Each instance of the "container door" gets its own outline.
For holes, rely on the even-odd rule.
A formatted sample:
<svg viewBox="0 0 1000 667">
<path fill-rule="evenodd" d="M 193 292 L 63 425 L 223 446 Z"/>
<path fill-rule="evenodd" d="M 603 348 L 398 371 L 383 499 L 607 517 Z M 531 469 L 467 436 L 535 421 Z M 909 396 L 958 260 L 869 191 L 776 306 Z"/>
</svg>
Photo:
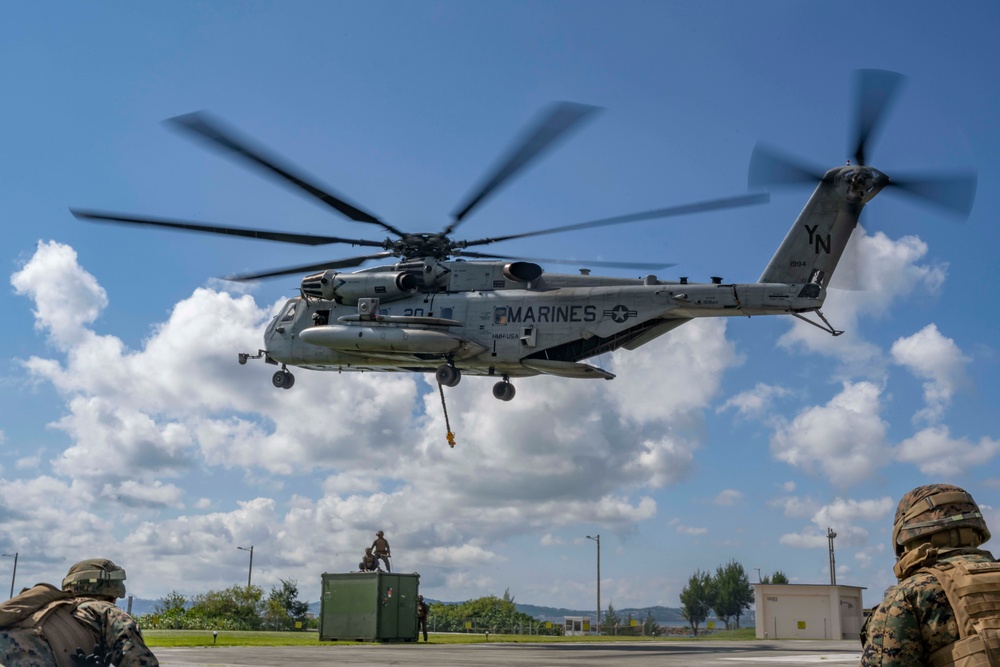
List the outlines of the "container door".
<svg viewBox="0 0 1000 667">
<path fill-rule="evenodd" d="M 379 577 L 380 583 L 379 613 L 380 617 L 378 638 L 384 640 L 393 640 L 398 638 L 398 600 L 399 576 L 392 574 L 383 574 Z"/>
<path fill-rule="evenodd" d="M 418 631 L 416 615 L 419 575 L 401 575 L 399 585 L 399 615 L 398 626 L 399 638 L 416 641 Z"/>
</svg>

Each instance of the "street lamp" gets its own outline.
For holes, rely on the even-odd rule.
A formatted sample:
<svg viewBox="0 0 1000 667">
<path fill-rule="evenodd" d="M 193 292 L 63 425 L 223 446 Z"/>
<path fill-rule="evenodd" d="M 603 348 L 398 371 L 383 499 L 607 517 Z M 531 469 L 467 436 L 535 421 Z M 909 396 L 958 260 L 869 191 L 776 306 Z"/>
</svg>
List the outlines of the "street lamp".
<svg viewBox="0 0 1000 667">
<path fill-rule="evenodd" d="M 252 544 L 249 548 L 242 547 L 238 546 L 237 549 L 247 551 L 249 552 L 249 559 L 248 582 L 247 586 L 249 590 L 251 586 L 252 571 L 253 553 L 254 548 Z"/>
<path fill-rule="evenodd" d="M 593 537 L 588 535 L 587 538 L 593 540 L 597 543 L 597 610 L 596 621 L 597 619 L 596 633 L 600 635 L 600 617 L 601 613 L 600 592 L 600 535 L 598 534 Z"/>
<path fill-rule="evenodd" d="M 1 555 L 4 557 L 13 557 L 14 561 L 11 582 L 10 597 L 13 597 L 16 572 L 18 556 L 18 552 L 15 552 L 13 555 L 5 553 Z"/>
<path fill-rule="evenodd" d="M 834 547 L 834 538 L 838 535 L 833 529 L 828 527 L 829 554 L 830 568 L 831 586 L 836 586 L 835 560 Z"/>
</svg>

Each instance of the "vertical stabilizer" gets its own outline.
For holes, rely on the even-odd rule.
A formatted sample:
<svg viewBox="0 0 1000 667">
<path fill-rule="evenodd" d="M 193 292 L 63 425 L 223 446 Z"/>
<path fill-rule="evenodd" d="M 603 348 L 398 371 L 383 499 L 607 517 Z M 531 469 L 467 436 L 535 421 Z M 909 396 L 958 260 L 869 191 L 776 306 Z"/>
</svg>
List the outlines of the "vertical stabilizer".
<svg viewBox="0 0 1000 667">
<path fill-rule="evenodd" d="M 847 166 L 830 170 L 825 175 L 759 279 L 759 283 L 788 283 L 799 284 L 812 283 L 827 287 L 859 218 L 863 206 L 882 189 L 887 181 L 885 176 L 871 168 Z"/>
</svg>

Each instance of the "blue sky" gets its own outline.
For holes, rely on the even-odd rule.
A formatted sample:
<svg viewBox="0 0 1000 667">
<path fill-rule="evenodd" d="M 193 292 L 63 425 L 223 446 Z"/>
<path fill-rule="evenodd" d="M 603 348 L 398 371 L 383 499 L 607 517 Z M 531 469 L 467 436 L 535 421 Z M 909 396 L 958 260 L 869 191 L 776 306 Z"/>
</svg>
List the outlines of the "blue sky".
<svg viewBox="0 0 1000 667">
<path fill-rule="evenodd" d="M 243 582 L 248 556 L 235 547 L 254 545 L 254 581 L 266 587 L 294 577 L 306 598 L 317 599 L 321 573 L 352 569 L 377 529 L 386 530 L 400 571 L 420 571 L 425 595 L 452 601 L 509 590 L 522 602 L 588 609 L 594 601 L 594 545 L 585 535 L 602 534 L 602 603 L 676 606 L 689 574 L 737 559 L 753 575 L 782 570 L 798 583 L 828 582 L 825 529 L 837 530 L 838 582 L 868 587 L 867 605 L 891 582 L 890 521 L 899 496 L 917 484 L 944 481 L 968 487 L 1000 531 L 997 312 L 997 182 L 1000 177 L 1000 90 L 993 72 L 1000 7 L 975 1 L 945 13 L 939 3 L 621 2 L 531 2 L 63 3 L 6 7 L 0 26 L 0 141 L 6 285 L 0 292 L 0 550 L 19 553 L 18 583 L 59 579 L 73 561 L 101 554 L 127 567 L 131 594 L 156 599 L 175 589 L 187 595 Z M 908 78 L 869 159 L 881 170 L 978 170 L 978 199 L 965 224 L 885 192 L 868 205 L 856 240 L 869 289 L 832 292 L 823 311 L 846 334 L 836 339 L 786 317 L 692 323 L 641 348 L 596 360 L 618 374 L 613 383 L 527 378 L 510 404 L 492 399 L 489 380 L 469 378 L 449 393 L 449 413 L 460 444 L 448 450 L 436 387 L 416 376 L 298 373 L 294 390 L 277 393 L 263 364 L 237 365 L 235 352 L 256 350 L 272 309 L 298 290 L 296 275 L 247 287 L 217 280 L 217 276 L 345 256 L 351 252 L 88 224 L 72 218 L 71 206 L 326 234 L 378 236 L 168 130 L 161 120 L 206 108 L 386 221 L 406 230 L 436 231 L 539 108 L 559 99 L 597 105 L 601 114 L 470 216 L 460 231 L 470 237 L 514 233 L 746 192 L 748 158 L 761 140 L 827 168 L 846 161 L 854 69 L 894 69 Z M 777 190 L 766 206 L 507 243 L 498 253 L 586 260 L 677 262 L 659 277 L 755 282 L 810 193 L 806 189 Z"/>
</svg>

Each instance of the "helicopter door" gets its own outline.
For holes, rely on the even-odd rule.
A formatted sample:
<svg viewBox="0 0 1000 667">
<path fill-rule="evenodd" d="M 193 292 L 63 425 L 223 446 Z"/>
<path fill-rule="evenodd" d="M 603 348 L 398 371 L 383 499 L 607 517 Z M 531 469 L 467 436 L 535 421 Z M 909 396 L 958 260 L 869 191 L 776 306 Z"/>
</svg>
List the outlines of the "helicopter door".
<svg viewBox="0 0 1000 667">
<path fill-rule="evenodd" d="M 292 343 L 296 338 L 294 334 L 296 322 L 301 310 L 302 314 L 307 310 L 300 297 L 289 300 L 275 318 L 270 323 L 265 333 L 265 347 L 270 351 L 278 354 L 291 352 Z"/>
</svg>

